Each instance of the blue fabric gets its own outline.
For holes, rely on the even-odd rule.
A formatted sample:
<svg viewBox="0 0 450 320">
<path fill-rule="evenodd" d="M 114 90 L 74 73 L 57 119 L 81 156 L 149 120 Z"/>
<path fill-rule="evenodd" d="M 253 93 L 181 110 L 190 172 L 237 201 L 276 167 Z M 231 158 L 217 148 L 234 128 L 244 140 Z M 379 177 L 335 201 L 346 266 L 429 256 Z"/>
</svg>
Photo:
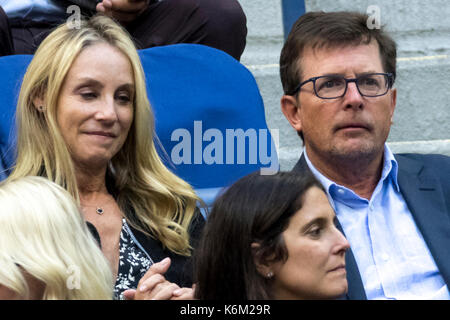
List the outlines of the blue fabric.
<svg viewBox="0 0 450 320">
<path fill-rule="evenodd" d="M 312 164 L 309 160 L 305 149 L 305 159 L 310 169 L 322 184 L 327 192 L 330 202 L 334 208 L 343 230 L 351 245 L 353 254 L 355 256 L 368 299 L 450 299 L 449 291 L 424 240 L 402 195 L 397 181 L 398 169 L 398 164 L 389 148 L 385 145 L 383 169 L 380 180 L 374 191 L 370 200 L 361 198 L 348 188 L 338 185 L 321 174 Z"/>
<path fill-rule="evenodd" d="M 176 129 L 188 130 L 191 138 L 191 163 L 177 163 L 173 171 L 196 188 L 213 188 L 227 186 L 241 177 L 265 166 L 261 160 L 265 153 L 260 144 L 265 142 L 264 136 L 259 134 L 259 130 L 267 130 L 262 99 L 254 77 L 241 63 L 222 51 L 202 45 L 188 44 L 173 45 L 140 50 L 141 60 L 146 73 L 149 98 L 155 114 L 157 133 L 169 157 L 173 161 L 177 156 L 176 147 L 184 140 L 171 136 Z M 256 162 L 252 164 L 249 155 L 251 147 L 247 141 L 245 147 L 245 160 L 243 164 L 238 164 L 239 143 L 234 143 L 234 148 L 226 148 L 227 131 L 241 129 L 245 132 L 249 129 L 256 134 Z M 223 164 L 206 164 L 207 157 L 201 156 L 208 152 L 207 148 L 213 141 L 204 141 L 199 133 L 205 134 L 208 129 L 222 136 L 223 154 L 218 156 L 218 160 L 222 159 Z M 275 148 L 269 132 L 266 149 L 273 152 L 272 164 L 278 165 Z M 232 162 L 225 159 L 234 151 Z"/>
<path fill-rule="evenodd" d="M 255 80 L 251 73 L 239 62 L 222 51 L 202 45 L 190 44 L 177 44 L 146 49 L 139 51 L 146 77 L 148 94 L 155 116 L 156 131 L 162 146 L 158 151 L 166 164 L 176 174 L 188 182 L 202 194 L 207 194 L 205 201 L 210 205 L 215 197 L 210 192 L 228 186 L 243 176 L 264 167 L 278 168 L 278 161 L 275 146 L 265 120 L 264 105 Z M 0 147 L 2 163 L 5 169 L 13 163 L 10 134 L 13 129 L 12 120 L 22 77 L 32 56 L 28 55 L 0 57 L 0 104 L 1 108 Z M 250 137 L 243 143 L 231 138 L 234 134 L 243 137 L 246 132 Z"/>
<path fill-rule="evenodd" d="M 0 57 L 0 180 L 3 180 L 8 174 L 8 170 L 12 165 L 14 161 L 15 133 L 14 116 L 18 97 L 23 76 L 25 73 L 26 69 L 32 58 L 32 55 L 14 55 L 12 56 Z"/>
</svg>

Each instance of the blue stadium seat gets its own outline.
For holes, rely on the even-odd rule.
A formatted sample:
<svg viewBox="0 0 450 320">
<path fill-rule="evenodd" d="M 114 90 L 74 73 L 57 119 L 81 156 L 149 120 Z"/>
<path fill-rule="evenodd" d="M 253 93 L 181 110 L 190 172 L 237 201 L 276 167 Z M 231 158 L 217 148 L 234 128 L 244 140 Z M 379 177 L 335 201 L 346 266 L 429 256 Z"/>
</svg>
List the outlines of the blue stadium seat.
<svg viewBox="0 0 450 320">
<path fill-rule="evenodd" d="M 12 56 L 0 57 L 0 181 L 6 178 L 9 172 L 10 167 L 14 162 L 15 133 L 14 118 L 17 101 L 23 76 L 25 73 L 26 69 L 32 58 L 32 55 L 14 55 Z"/>
<path fill-rule="evenodd" d="M 156 131 L 161 143 L 156 146 L 166 165 L 176 174 L 191 184 L 209 207 L 218 193 L 224 187 L 228 186 L 244 175 L 263 168 L 269 171 L 278 171 L 278 160 L 273 139 L 267 127 L 262 99 L 254 77 L 241 63 L 222 51 L 202 45 L 190 44 L 178 44 L 146 49 L 139 51 L 145 73 L 149 98 L 154 111 Z M 14 139 L 12 120 L 21 79 L 32 56 L 9 56 L 0 58 L 0 98 L 1 114 L 0 139 L 1 165 L 7 168 L 14 162 L 11 152 Z"/>
<path fill-rule="evenodd" d="M 254 77 L 241 63 L 222 51 L 202 45 L 188 44 L 177 44 L 143 50 L 139 51 L 146 76 L 149 98 L 155 114 L 157 133 L 172 163 L 173 171 L 191 184 L 203 200 L 210 205 L 221 188 L 228 186 L 243 176 L 264 167 L 278 168 L 278 160 L 273 141 L 267 127 L 262 99 Z M 180 149 L 189 149 L 186 156 Z M 247 133 L 246 141 L 238 139 L 244 138 Z M 190 144 L 184 141 L 190 139 Z"/>
</svg>

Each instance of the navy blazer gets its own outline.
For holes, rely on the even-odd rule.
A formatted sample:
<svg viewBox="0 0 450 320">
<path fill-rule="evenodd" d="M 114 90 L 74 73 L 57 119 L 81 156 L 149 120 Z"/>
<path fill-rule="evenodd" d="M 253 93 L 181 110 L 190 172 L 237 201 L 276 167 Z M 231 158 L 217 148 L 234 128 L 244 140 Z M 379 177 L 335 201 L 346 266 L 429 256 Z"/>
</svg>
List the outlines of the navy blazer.
<svg viewBox="0 0 450 320">
<path fill-rule="evenodd" d="M 398 183 L 402 194 L 417 226 L 421 233 L 431 253 L 443 279 L 450 289 L 450 157 L 439 155 L 409 154 L 396 154 L 394 156 L 398 163 Z M 367 299 L 359 271 L 351 249 L 346 252 L 346 260 L 347 278 L 349 286 L 346 299 L 359 300 Z M 292 170 L 299 173 L 310 171 L 303 154 L 300 159 Z M 338 228 L 342 231 L 342 227 L 338 224 Z"/>
</svg>

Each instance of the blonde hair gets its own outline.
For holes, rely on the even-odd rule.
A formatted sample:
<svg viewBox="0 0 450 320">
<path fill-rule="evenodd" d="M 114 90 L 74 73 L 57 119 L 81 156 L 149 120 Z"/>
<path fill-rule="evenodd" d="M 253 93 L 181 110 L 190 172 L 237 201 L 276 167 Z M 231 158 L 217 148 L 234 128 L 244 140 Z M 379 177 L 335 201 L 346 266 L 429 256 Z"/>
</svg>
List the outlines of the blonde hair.
<svg viewBox="0 0 450 320">
<path fill-rule="evenodd" d="M 30 176 L 0 184 L 0 283 L 24 298 L 29 297 L 30 291 L 24 276 L 24 271 L 45 285 L 43 299 L 62 299 L 66 300 L 79 299 L 113 299 L 113 281 L 110 266 L 90 232 L 70 194 L 58 185 L 42 177 L 34 177 Z"/>
<path fill-rule="evenodd" d="M 117 48 L 128 57 L 133 70 L 135 83 L 134 118 L 127 138 L 121 150 L 111 159 L 107 174 L 114 177 L 117 201 L 129 224 L 149 236 L 156 237 L 163 245 L 173 252 L 189 256 L 190 252 L 188 228 L 192 220 L 198 199 L 190 185 L 175 175 L 165 167 L 158 155 L 153 139 L 157 140 L 154 130 L 154 120 L 146 91 L 145 78 L 139 56 L 133 43 L 125 30 L 108 17 L 99 15 L 87 20 L 83 20 L 79 29 L 70 28 L 65 24 L 58 27 L 42 42 L 28 68 L 23 81 L 17 107 L 17 161 L 14 171 L 9 175 L 12 179 L 23 176 L 32 175 L 45 176 L 65 188 L 79 201 L 77 185 L 73 163 L 69 152 L 56 121 L 57 103 L 63 82 L 73 62 L 84 48 L 99 43 L 107 43 Z M 46 111 L 42 112 L 32 103 L 37 96 L 45 102 Z"/>
</svg>

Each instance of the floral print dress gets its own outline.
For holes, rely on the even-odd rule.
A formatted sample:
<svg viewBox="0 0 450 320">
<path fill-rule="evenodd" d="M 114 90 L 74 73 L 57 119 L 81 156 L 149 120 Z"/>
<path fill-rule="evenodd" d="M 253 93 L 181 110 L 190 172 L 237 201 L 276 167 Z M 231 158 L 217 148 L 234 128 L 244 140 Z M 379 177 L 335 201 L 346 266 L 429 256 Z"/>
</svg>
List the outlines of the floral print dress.
<svg viewBox="0 0 450 320">
<path fill-rule="evenodd" d="M 154 263 L 152 259 L 135 238 L 124 218 L 122 221 L 122 227 L 120 235 L 119 252 L 119 264 L 118 273 L 114 289 L 114 299 L 119 300 L 124 300 L 123 292 L 128 289 L 136 289 L 139 281 L 153 263 Z"/>
</svg>

